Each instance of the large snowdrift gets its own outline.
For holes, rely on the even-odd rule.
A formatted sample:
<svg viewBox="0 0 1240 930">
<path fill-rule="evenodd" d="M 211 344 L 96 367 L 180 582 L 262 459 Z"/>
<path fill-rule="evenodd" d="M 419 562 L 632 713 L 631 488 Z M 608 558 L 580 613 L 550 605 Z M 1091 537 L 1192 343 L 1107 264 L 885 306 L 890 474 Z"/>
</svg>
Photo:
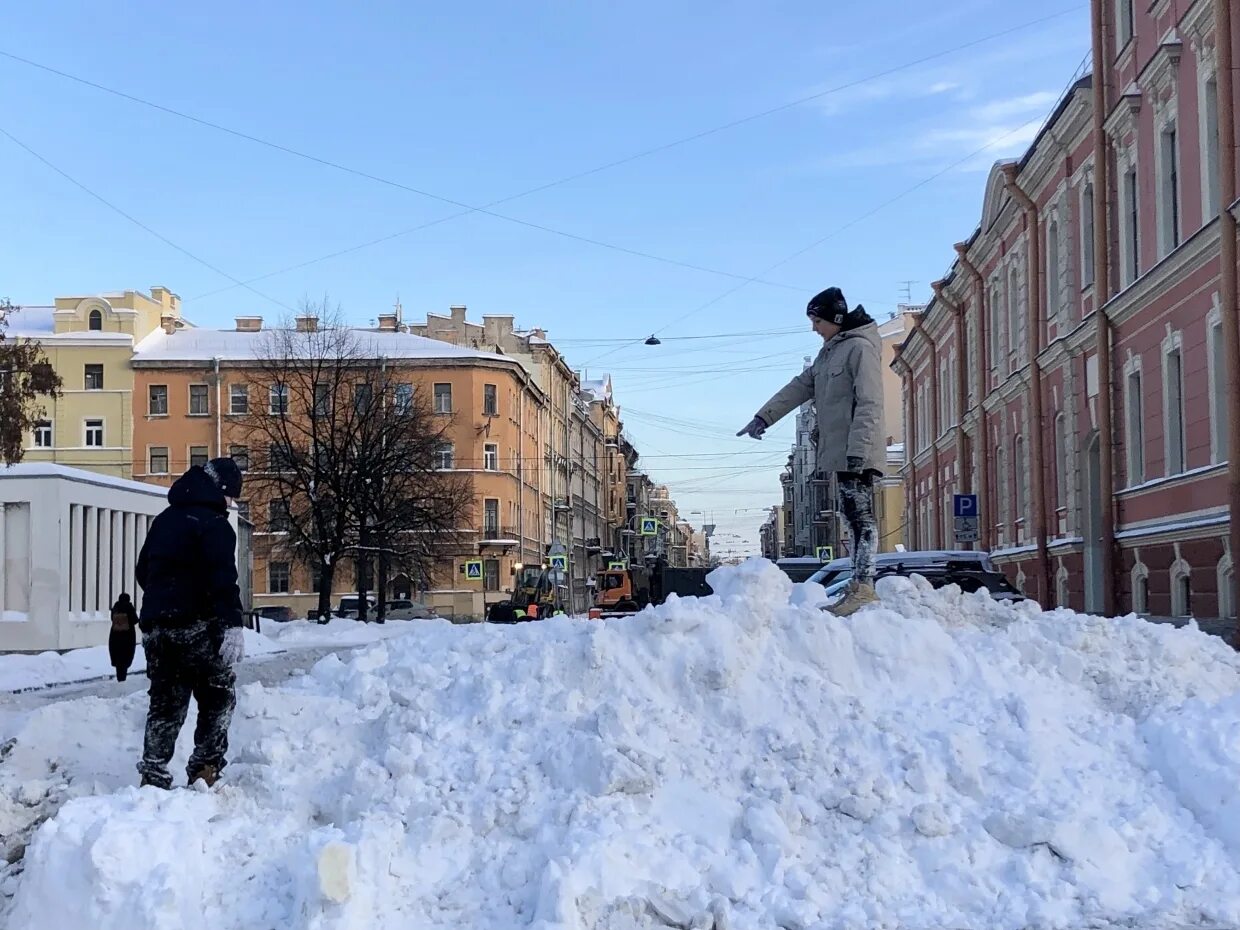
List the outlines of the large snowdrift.
<svg viewBox="0 0 1240 930">
<path fill-rule="evenodd" d="M 557 619 L 513 627 L 437 623 L 342 660 L 325 658 L 309 674 L 280 688 L 246 687 L 240 696 L 227 781 L 212 792 L 115 789 L 112 772 L 132 769 L 132 749 L 113 746 L 100 727 L 135 727 L 141 702 L 66 702 L 33 716 L 0 771 L 0 789 L 38 795 L 42 778 L 96 779 L 105 794 L 71 800 L 39 831 L 27 852 L 8 918 L 12 930 L 89 926 L 98 930 L 449 928 L 572 930 L 665 927 L 720 928 L 901 927 L 1007 928 L 1240 923 L 1240 812 L 1234 799 L 1240 770 L 1240 661 L 1223 643 L 1194 630 L 1005 606 L 899 579 L 883 582 L 883 606 L 842 621 L 819 612 L 817 586 L 793 586 L 771 564 L 758 561 L 711 577 L 717 594 L 602 623 Z"/>
</svg>

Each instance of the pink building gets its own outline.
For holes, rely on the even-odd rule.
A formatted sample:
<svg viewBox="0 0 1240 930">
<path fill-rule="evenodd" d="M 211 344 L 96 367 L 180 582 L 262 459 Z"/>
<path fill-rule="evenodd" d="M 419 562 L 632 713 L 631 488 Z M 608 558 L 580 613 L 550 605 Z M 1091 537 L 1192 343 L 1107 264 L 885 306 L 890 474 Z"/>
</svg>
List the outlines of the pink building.
<svg viewBox="0 0 1240 930">
<path fill-rule="evenodd" d="M 1022 159 L 995 165 L 988 179 L 980 225 L 956 250 L 956 259 L 892 365 L 903 375 L 909 454 L 905 470 L 908 544 L 920 548 L 952 546 L 952 494 L 978 492 L 982 516 L 980 545 L 993 550 L 1012 578 L 1043 603 L 1099 612 L 1128 611 L 1170 616 L 1235 617 L 1229 537 L 1227 361 L 1224 314 L 1235 314 L 1235 252 L 1222 274 L 1222 231 L 1235 232 L 1233 217 L 1219 215 L 1236 186 L 1221 176 L 1219 81 L 1220 40 L 1215 27 L 1216 0 L 1093 0 L 1102 25 L 1093 74 L 1076 81 Z M 1095 166 L 1099 150 L 1105 152 L 1104 180 Z"/>
</svg>

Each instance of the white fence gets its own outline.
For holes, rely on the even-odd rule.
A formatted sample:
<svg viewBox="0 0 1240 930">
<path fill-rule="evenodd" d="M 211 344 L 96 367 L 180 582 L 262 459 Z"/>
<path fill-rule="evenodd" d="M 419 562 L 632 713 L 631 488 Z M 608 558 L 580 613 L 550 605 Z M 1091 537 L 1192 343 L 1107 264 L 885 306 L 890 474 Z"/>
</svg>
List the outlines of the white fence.
<svg viewBox="0 0 1240 930">
<path fill-rule="evenodd" d="M 0 469 L 0 651 L 40 652 L 100 645 L 107 641 L 111 606 L 122 591 L 129 593 L 138 606 L 142 597 L 134 578 L 137 557 L 152 520 L 166 505 L 166 488 L 104 476 L 74 468 L 45 464 L 24 464 Z"/>
</svg>

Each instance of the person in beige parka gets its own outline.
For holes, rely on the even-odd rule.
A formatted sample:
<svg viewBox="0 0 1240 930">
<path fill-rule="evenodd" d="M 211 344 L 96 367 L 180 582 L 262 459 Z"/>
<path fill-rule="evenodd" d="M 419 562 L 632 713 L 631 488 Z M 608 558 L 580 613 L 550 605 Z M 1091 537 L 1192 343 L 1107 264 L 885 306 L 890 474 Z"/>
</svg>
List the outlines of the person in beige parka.
<svg viewBox="0 0 1240 930">
<path fill-rule="evenodd" d="M 881 367 L 881 340 L 877 325 L 860 304 L 850 311 L 840 288 L 831 287 L 814 297 L 806 307 L 813 329 L 825 342 L 814 362 L 774 395 L 738 435 L 748 435 L 756 439 L 785 415 L 810 400 L 814 403 L 817 422 L 816 469 L 820 475 L 836 474 L 841 507 L 852 534 L 853 581 L 848 594 L 831 612 L 844 617 L 875 601 L 873 558 L 877 542 L 877 528 L 874 510 L 874 480 L 881 475 L 886 458 Z"/>
</svg>

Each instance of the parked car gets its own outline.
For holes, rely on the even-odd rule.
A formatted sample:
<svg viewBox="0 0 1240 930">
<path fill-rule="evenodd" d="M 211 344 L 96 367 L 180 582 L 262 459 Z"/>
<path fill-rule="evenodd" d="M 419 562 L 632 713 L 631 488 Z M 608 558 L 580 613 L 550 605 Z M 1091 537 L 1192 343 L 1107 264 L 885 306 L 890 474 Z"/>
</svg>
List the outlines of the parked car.
<svg viewBox="0 0 1240 930">
<path fill-rule="evenodd" d="M 291 607 L 280 605 L 270 605 L 259 608 L 257 612 L 262 619 L 270 620 L 276 622 L 289 622 L 297 619 L 296 615 Z"/>
<path fill-rule="evenodd" d="M 919 568 L 929 569 L 946 566 L 950 562 L 973 563 L 985 571 L 995 571 L 989 552 L 968 550 L 920 550 L 900 552 L 882 553 L 875 556 L 875 575 L 893 573 L 907 575 L 920 573 Z M 851 577 L 852 559 L 844 557 L 832 560 L 807 578 L 828 588 L 837 581 Z"/>
<path fill-rule="evenodd" d="M 776 563 L 777 567 L 787 574 L 792 581 L 798 583 L 810 580 L 813 575 L 823 567 L 823 563 L 820 559 L 813 557 L 788 557 L 779 559 Z"/>
<path fill-rule="evenodd" d="M 357 619 L 360 611 L 360 596 L 355 594 L 341 596 L 335 615 L 343 618 L 352 619 Z M 372 617 L 377 604 L 377 600 L 375 596 L 367 594 L 368 617 Z"/>
<path fill-rule="evenodd" d="M 1002 573 L 994 568 L 988 553 L 969 551 L 925 551 L 908 553 L 885 553 L 876 557 L 876 579 L 891 575 L 903 576 L 922 575 L 935 589 L 955 584 L 967 593 L 986 590 L 994 600 L 1012 603 L 1023 601 L 1025 597 Z M 844 595 L 851 580 L 851 560 L 841 559 L 828 564 L 818 573 L 825 581 L 812 579 L 824 584 L 828 597 L 833 600 Z"/>
<path fill-rule="evenodd" d="M 420 602 L 407 599 L 397 599 L 386 603 L 385 619 L 392 620 L 411 620 L 428 619 L 436 614 L 426 605 Z"/>
</svg>

